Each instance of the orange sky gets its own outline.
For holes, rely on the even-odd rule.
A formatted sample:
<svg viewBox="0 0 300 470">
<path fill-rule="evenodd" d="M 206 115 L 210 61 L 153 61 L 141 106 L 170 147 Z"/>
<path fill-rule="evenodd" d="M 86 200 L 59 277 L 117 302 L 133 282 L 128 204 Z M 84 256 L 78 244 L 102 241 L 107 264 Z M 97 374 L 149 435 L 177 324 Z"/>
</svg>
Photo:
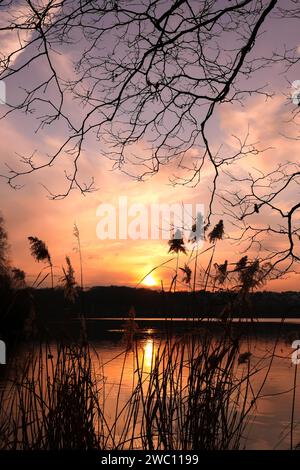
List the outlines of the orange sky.
<svg viewBox="0 0 300 470">
<path fill-rule="evenodd" d="M 211 171 L 209 167 L 204 168 L 200 184 L 195 188 L 170 185 L 169 177 L 180 172 L 175 163 L 161 168 L 159 173 L 145 182 L 138 182 L 117 171 L 111 171 L 112 162 L 103 157 L 100 143 L 89 138 L 85 143 L 85 154 L 80 163 L 81 177 L 94 175 L 98 191 L 84 196 L 74 191 L 67 199 L 59 201 L 49 200 L 43 185 L 56 192 L 62 190 L 65 182 L 62 178 L 68 159 L 58 161 L 52 168 L 48 168 L 21 181 L 25 186 L 17 191 L 11 190 L 2 178 L 0 182 L 0 209 L 5 219 L 11 246 L 11 262 L 26 271 L 28 280 L 32 281 L 41 268 L 30 256 L 27 237 L 33 235 L 45 240 L 53 259 L 57 280 L 60 276 L 65 254 L 70 256 L 78 275 L 79 270 L 78 255 L 74 250 L 73 223 L 77 222 L 81 235 L 84 265 L 84 280 L 86 286 L 98 284 L 134 285 L 154 267 L 169 259 L 167 241 L 135 240 L 99 240 L 96 235 L 97 218 L 96 212 L 100 203 L 112 203 L 117 205 L 119 196 L 127 196 L 129 203 L 201 203 L 207 207 L 210 194 Z M 276 65 L 274 71 L 267 71 L 265 78 L 276 81 L 274 97 L 266 103 L 263 96 L 250 97 L 243 105 L 223 104 L 210 133 L 214 149 L 222 147 L 232 151 L 236 143 L 231 135 L 244 138 L 249 129 L 251 142 L 256 142 L 260 148 L 273 147 L 258 156 L 239 161 L 234 169 L 241 175 L 253 167 L 266 171 L 271 170 L 277 162 L 298 161 L 298 142 L 285 136 L 290 133 L 289 112 L 286 106 L 290 86 L 283 78 L 279 84 L 280 71 Z M 35 131 L 37 124 L 34 118 L 22 115 L 12 115 L 0 124 L 0 174 L 5 172 L 5 163 L 17 166 L 21 155 L 29 155 L 35 150 L 39 162 L 62 141 L 62 129 L 58 127 L 41 129 L 37 135 Z M 241 255 L 242 247 L 225 240 L 219 246 L 215 261 L 222 262 L 226 259 L 234 263 Z M 274 290 L 299 290 L 298 275 L 292 274 L 283 279 L 269 283 L 266 288 Z M 152 275 L 159 286 L 161 278 L 167 286 L 173 272 L 165 267 Z M 57 56 L 61 72 L 68 74 L 72 58 L 66 55 Z M 132 150 L 140 156 L 147 156 L 146 143 L 142 142 Z M 298 195 L 286 192 L 281 204 L 284 209 Z M 272 221 L 273 214 L 263 212 L 256 218 L 256 223 Z M 15 40 L 1 36 L 2 46 L 7 51 L 13 47 Z M 217 202 L 212 223 L 217 223 L 223 216 L 221 207 Z M 14 80 L 7 87 L 8 97 L 14 97 L 15 90 Z M 225 232 L 233 236 L 235 229 L 225 219 Z M 189 155 L 190 159 L 197 153 L 194 148 Z M 228 189 L 225 182 L 220 181 L 221 187 Z M 204 256 L 200 261 L 204 266 L 207 260 Z M 72 111 L 72 101 L 66 102 Z M 281 241 L 275 248 L 282 249 Z M 232 191 L 239 188 L 229 187 Z M 272 241 L 266 240 L 267 246 Z M 36 74 L 43 73 L 37 69 Z M 293 34 L 298 35 L 296 28 Z M 180 262 L 184 262 L 183 254 Z"/>
<path fill-rule="evenodd" d="M 74 249 L 73 225 L 75 221 L 80 229 L 83 250 L 84 268 L 84 280 L 86 285 L 103 284 L 134 285 L 155 266 L 169 259 L 167 242 L 146 240 L 99 240 L 96 235 L 97 218 L 96 211 L 100 203 L 113 203 L 117 205 L 119 196 L 127 196 L 129 203 L 141 202 L 147 204 L 154 202 L 165 203 L 181 202 L 208 203 L 210 174 L 207 169 L 202 181 L 197 188 L 174 187 L 169 184 L 168 177 L 172 171 L 177 171 L 175 166 L 163 167 L 160 173 L 146 182 L 137 182 L 116 171 L 111 172 L 111 161 L 92 154 L 95 149 L 91 148 L 91 152 L 82 169 L 84 173 L 94 172 L 99 190 L 85 197 L 75 192 L 65 200 L 55 201 L 47 199 L 45 191 L 39 181 L 50 183 L 57 187 L 60 183 L 60 166 L 45 170 L 42 174 L 27 179 L 25 187 L 16 192 L 3 183 L 0 184 L 1 209 L 6 220 L 11 246 L 11 258 L 13 263 L 26 271 L 29 280 L 33 279 L 41 266 L 37 265 L 30 256 L 27 236 L 34 235 L 46 241 L 56 267 L 56 274 L 59 279 L 65 255 L 69 255 L 78 274 L 79 270 L 77 254 Z M 270 150 L 250 163 L 265 168 L 270 168 L 276 158 L 280 160 L 290 155 L 296 155 L 296 143 L 279 137 L 277 125 L 274 114 L 279 114 L 284 102 L 283 97 L 277 97 L 267 106 L 258 98 L 252 101 L 246 111 L 234 110 L 231 106 L 230 115 L 230 133 L 228 129 L 228 115 L 225 111 L 220 116 L 220 127 L 224 135 L 228 135 L 238 127 L 241 131 L 249 124 L 254 123 L 264 109 L 265 123 L 268 129 L 266 143 L 276 143 L 277 151 Z M 15 152 L 28 152 L 33 144 L 20 129 L 16 129 L 12 123 L 4 122 L 0 130 L 2 143 L 1 157 L 3 161 L 16 158 Z M 237 246 L 228 241 L 223 241 L 219 245 L 216 261 L 222 262 L 226 259 L 233 262 L 239 258 L 242 247 Z M 266 288 L 274 290 L 298 290 L 298 276 L 290 274 L 286 279 L 269 283 Z M 159 284 L 161 278 L 167 286 L 172 276 L 172 270 L 165 268 L 152 275 Z M 256 130 L 253 125 L 252 140 L 261 140 L 261 128 Z M 225 222 L 225 230 L 232 235 L 233 228 Z M 219 207 L 220 212 L 213 219 L 214 224 L 223 216 Z M 249 161 L 239 163 L 239 168 L 249 166 Z M 201 260 L 204 266 L 207 260 L 205 256 Z M 185 258 L 182 254 L 181 259 L 183 264 Z M 46 134 L 43 139 L 50 140 Z M 15 142 L 13 150 L 11 141 Z"/>
</svg>

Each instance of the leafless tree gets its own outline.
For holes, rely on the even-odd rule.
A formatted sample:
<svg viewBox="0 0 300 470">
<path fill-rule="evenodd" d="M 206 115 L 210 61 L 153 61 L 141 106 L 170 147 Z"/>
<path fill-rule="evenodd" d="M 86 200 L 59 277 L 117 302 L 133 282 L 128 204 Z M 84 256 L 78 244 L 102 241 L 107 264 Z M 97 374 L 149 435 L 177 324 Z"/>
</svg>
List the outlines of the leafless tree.
<svg viewBox="0 0 300 470">
<path fill-rule="evenodd" d="M 233 220 L 238 229 L 237 242 L 245 242 L 245 252 L 256 249 L 260 254 L 264 253 L 264 261 L 270 261 L 273 270 L 278 267 L 282 268 L 278 272 L 282 273 L 282 269 L 286 271 L 290 270 L 294 264 L 300 261 L 300 204 L 299 199 L 300 167 L 299 163 L 285 162 L 277 165 L 272 171 L 265 173 L 257 169 L 250 172 L 246 176 L 228 175 L 233 185 L 240 189 L 230 192 L 223 189 L 221 197 L 225 213 Z"/>
<path fill-rule="evenodd" d="M 22 169 L 9 168 L 6 177 L 10 186 L 17 187 L 20 177 L 54 164 L 56 160 L 72 156 L 73 171 L 66 173 L 67 185 L 64 194 L 53 194 L 53 198 L 64 198 L 74 187 L 85 193 L 93 189 L 93 179 L 88 185 L 81 182 L 78 167 L 80 157 L 84 154 L 84 143 L 90 134 L 100 141 L 104 153 L 114 160 L 115 166 L 141 179 L 158 171 L 161 165 L 177 158 L 182 163 L 191 148 L 199 149 L 199 158 L 187 164 L 191 174 L 185 182 L 198 183 L 205 162 L 213 167 L 212 191 L 214 196 L 220 168 L 240 156 L 257 150 L 243 140 L 238 154 L 223 156 L 211 148 L 207 130 L 217 107 L 223 103 L 241 100 L 247 94 L 258 93 L 269 94 L 263 89 L 245 89 L 239 82 L 265 65 L 266 60 L 250 54 L 266 20 L 278 2 L 261 0 L 225 1 L 146 0 L 142 1 L 75 0 L 19 1 L 7 0 L 0 3 L 0 11 L 4 12 L 0 31 L 16 42 L 16 47 L 7 53 L 2 53 L 0 63 L 0 77 L 7 82 L 26 73 L 26 85 L 22 79 L 22 94 L 17 97 L 15 102 L 9 102 L 4 117 L 15 111 L 39 115 L 39 128 L 59 123 L 65 130 L 65 141 L 41 165 L 35 161 L 35 155 L 21 157 Z M 57 55 L 72 52 L 75 60 L 72 79 L 66 77 L 59 67 Z M 129 150 L 142 139 L 149 147 L 149 152 L 141 158 Z M 70 96 L 78 103 L 79 116 L 69 112 L 67 101 Z M 30 74 L 37 67 L 42 71 L 40 80 L 35 80 Z"/>
<path fill-rule="evenodd" d="M 161 166 L 176 161 L 185 174 L 172 182 L 182 184 L 197 185 L 201 179 L 202 170 L 207 166 L 212 170 L 211 195 L 207 220 L 209 226 L 220 174 L 238 159 L 259 153 L 256 145 L 249 143 L 249 137 L 237 136 L 238 148 L 235 152 L 226 152 L 222 149 L 215 150 L 211 137 L 217 111 L 226 103 L 243 103 L 246 96 L 260 94 L 268 98 L 272 94 L 268 87 L 248 86 L 247 79 L 277 61 L 284 64 L 287 70 L 297 64 L 299 59 L 293 48 L 285 47 L 282 52 L 274 51 L 267 56 L 261 53 L 257 45 L 269 18 L 277 19 L 279 25 L 282 18 L 299 18 L 300 10 L 297 0 L 142 0 L 138 2 L 133 0 L 5 0 L 0 3 L 0 35 L 5 35 L 15 47 L 0 54 L 0 78 L 20 89 L 6 106 L 3 119 L 16 112 L 37 115 L 39 129 L 58 125 L 64 134 L 63 142 L 51 153 L 46 148 L 44 161 L 35 158 L 36 154 L 22 156 L 18 169 L 10 165 L 3 176 L 12 188 L 18 188 L 23 177 L 65 160 L 72 161 L 72 170 L 65 170 L 66 184 L 65 190 L 59 194 L 49 190 L 50 197 L 57 199 L 67 197 L 74 188 L 84 193 L 95 189 L 93 176 L 89 182 L 83 182 L 80 173 L 80 160 L 84 159 L 86 142 L 92 137 L 98 141 L 102 153 L 113 160 L 113 166 L 138 179 L 142 179 L 159 171 Z M 299 169 L 288 163 L 279 167 L 268 175 L 250 176 L 243 180 L 248 186 L 245 194 L 223 195 L 227 210 L 240 212 L 238 218 L 245 224 L 242 237 L 246 237 L 252 229 L 250 244 L 259 243 L 259 236 L 270 233 L 286 234 L 290 244 L 277 258 L 299 260 L 299 255 L 295 251 L 295 241 L 299 236 L 297 227 L 293 224 L 299 203 L 284 211 L 274 204 L 276 197 L 287 185 L 298 184 Z M 248 216 L 256 214 L 263 206 L 277 212 L 287 223 L 285 227 L 273 228 L 247 225 Z M 66 54 L 74 60 L 69 76 L 61 65 L 61 59 Z M 260 184 L 267 185 L 265 195 L 259 195 L 257 189 Z M 141 141 L 146 149 L 143 155 L 135 149 Z"/>
</svg>

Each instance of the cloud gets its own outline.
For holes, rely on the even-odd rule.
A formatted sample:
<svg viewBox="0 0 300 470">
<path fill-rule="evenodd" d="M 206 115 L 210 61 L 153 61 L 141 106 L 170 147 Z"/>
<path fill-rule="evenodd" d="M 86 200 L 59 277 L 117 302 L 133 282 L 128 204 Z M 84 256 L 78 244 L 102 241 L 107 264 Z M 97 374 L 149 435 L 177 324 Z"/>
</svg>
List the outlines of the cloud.
<svg viewBox="0 0 300 470">
<path fill-rule="evenodd" d="M 258 167 L 265 172 L 274 169 L 275 165 L 281 162 L 287 161 L 298 162 L 298 141 L 290 137 L 295 137 L 296 125 L 291 119 L 291 109 L 288 105 L 286 98 L 280 95 L 276 96 L 267 100 L 262 97 L 258 97 L 248 100 L 244 107 L 236 106 L 228 104 L 220 109 L 220 125 L 222 132 L 222 137 L 230 148 L 236 148 L 237 143 L 233 136 L 237 136 L 241 138 L 249 133 L 248 143 L 254 143 L 257 148 L 263 152 L 256 156 L 248 156 L 243 160 L 239 160 L 239 167 L 249 170 L 253 167 Z"/>
</svg>

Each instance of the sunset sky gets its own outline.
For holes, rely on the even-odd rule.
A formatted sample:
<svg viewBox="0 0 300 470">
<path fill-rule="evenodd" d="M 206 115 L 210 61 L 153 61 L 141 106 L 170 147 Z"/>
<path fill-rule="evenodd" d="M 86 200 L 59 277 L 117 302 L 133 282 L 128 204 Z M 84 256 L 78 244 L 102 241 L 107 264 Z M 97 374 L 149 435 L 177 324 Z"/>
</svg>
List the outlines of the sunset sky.
<svg viewBox="0 0 300 470">
<path fill-rule="evenodd" d="M 99 240 L 95 232 L 99 219 L 95 214 L 100 203 L 111 203 L 117 205 L 119 196 L 126 196 L 129 203 L 201 203 L 206 207 L 210 196 L 211 167 L 204 168 L 201 183 L 195 188 L 170 185 L 169 178 L 175 174 L 182 174 L 176 162 L 161 168 L 160 172 L 144 182 L 134 180 L 117 170 L 112 171 L 112 162 L 102 155 L 101 143 L 89 138 L 85 143 L 85 154 L 80 164 L 81 177 L 94 176 L 98 190 L 85 196 L 73 191 L 66 199 L 54 201 L 49 199 L 44 186 L 57 192 L 64 186 L 63 171 L 67 166 L 68 158 L 19 182 L 25 185 L 17 191 L 12 190 L 2 178 L 0 182 L 0 209 L 6 222 L 11 248 L 11 263 L 27 272 L 28 282 L 32 281 L 41 267 L 31 258 L 27 236 L 36 236 L 46 241 L 56 267 L 56 277 L 60 277 L 65 255 L 70 256 L 78 276 L 79 267 L 73 234 L 73 226 L 75 222 L 80 230 L 83 254 L 85 285 L 124 285 L 135 286 L 153 267 L 162 263 L 170 257 L 166 241 L 126 240 Z M 261 149 L 270 148 L 258 156 L 241 160 L 234 166 L 234 171 L 241 175 L 254 168 L 269 172 L 277 162 L 299 161 L 299 142 L 292 138 L 298 131 L 289 123 L 291 82 L 300 78 L 300 70 L 298 66 L 290 70 L 288 77 L 283 74 L 279 63 L 272 68 L 256 74 L 257 86 L 267 84 L 275 95 L 266 102 L 264 96 L 252 96 L 241 105 L 223 104 L 218 112 L 213 128 L 210 132 L 216 149 L 221 145 L 232 150 L 235 144 L 232 135 L 245 136 L 249 128 L 251 142 L 256 142 Z M 29 155 L 35 150 L 38 158 L 55 148 L 62 139 L 62 131 L 59 126 L 41 128 L 36 134 L 37 120 L 24 114 L 13 114 L 1 122 L 0 133 L 0 174 L 6 173 L 5 164 L 18 165 L 19 155 Z M 290 19 L 281 23 L 281 34 L 278 36 L 276 19 L 267 21 L 265 28 L 267 32 L 255 46 L 263 51 L 288 43 L 289 47 L 299 47 L 299 23 Z M 216 261 L 222 262 L 227 259 L 233 262 L 239 258 L 242 248 L 227 239 L 219 244 Z M 291 274 L 283 280 L 270 282 L 266 287 L 271 290 L 299 290 L 298 275 Z M 165 268 L 153 273 L 148 283 L 159 286 L 162 278 L 166 286 L 170 281 L 172 270 Z M 57 57 L 62 71 L 67 73 L 71 70 L 72 52 Z M 7 85 L 8 101 L 13 98 L 21 81 L 20 76 L 18 80 L 12 79 Z M 0 38 L 2 50 L 10 50 L 15 44 L 15 39 L 3 34 Z M 133 150 L 141 156 L 147 154 L 147 142 L 143 141 Z M 272 218 L 272 214 L 263 212 L 257 215 L 256 224 Z M 213 224 L 222 218 L 222 208 L 217 201 Z M 235 235 L 235 228 L 225 219 L 225 231 L 227 235 Z M 299 198 L 299 194 L 285 193 L 284 197 L 290 200 Z M 67 106 L 76 113 L 77 105 L 70 101 Z M 196 150 L 190 152 L 190 159 L 198 155 Z M 222 187 L 228 189 L 228 182 L 224 178 Z M 207 259 L 204 255 L 200 262 L 204 266 Z M 24 81 L 29 79 L 24 71 Z M 35 74 L 43 74 L 39 68 Z M 283 248 L 278 240 L 278 249 Z M 185 261 L 183 254 L 180 263 Z M 273 241 L 266 240 L 271 246 Z M 285 207 L 285 199 L 281 203 Z"/>
</svg>

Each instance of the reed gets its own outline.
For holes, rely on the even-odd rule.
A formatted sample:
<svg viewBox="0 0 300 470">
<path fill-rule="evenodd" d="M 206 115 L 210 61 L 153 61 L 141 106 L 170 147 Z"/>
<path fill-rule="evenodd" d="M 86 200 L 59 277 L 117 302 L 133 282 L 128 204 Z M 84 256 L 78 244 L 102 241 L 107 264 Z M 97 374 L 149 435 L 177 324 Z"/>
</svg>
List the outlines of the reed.
<svg viewBox="0 0 300 470">
<path fill-rule="evenodd" d="M 207 331 L 187 335 L 178 339 L 170 337 L 161 342 L 153 353 L 151 367 L 146 368 L 144 358 L 137 345 L 133 352 L 124 351 L 124 358 L 114 413 L 107 411 L 105 405 L 108 398 L 105 386 L 105 371 L 100 374 L 101 367 L 100 360 L 86 343 L 82 345 L 41 345 L 33 349 L 21 366 L 16 366 L 15 373 L 2 398 L 0 425 L 1 449 L 113 449 L 176 450 L 187 450 L 238 449 L 242 444 L 243 432 L 249 418 L 249 411 L 254 405 L 257 397 L 250 393 L 253 372 L 247 367 L 242 370 L 239 361 L 239 340 L 231 336 L 229 329 L 217 340 Z M 124 372 L 124 365 L 128 354 L 133 354 L 135 369 L 132 393 L 125 404 L 120 405 L 119 398 Z"/>
<path fill-rule="evenodd" d="M 0 448 L 21 450 L 32 449 L 48 450 L 53 449 L 90 449 L 102 447 L 101 441 L 104 435 L 104 423 L 99 400 L 102 382 L 96 379 L 93 373 L 92 358 L 88 345 L 71 345 L 61 344 L 54 346 L 42 344 L 30 351 L 22 365 L 15 365 L 14 376 L 10 379 L 9 384 L 2 394 L 0 428 L 1 435 Z"/>
<path fill-rule="evenodd" d="M 152 361 L 151 371 L 145 373 L 144 362 L 136 352 L 137 368 L 136 366 L 137 384 L 125 410 L 127 417 L 123 439 L 118 443 L 118 448 L 139 448 L 147 450 L 201 450 L 238 449 L 242 444 L 243 432 L 248 422 L 250 408 L 255 405 L 256 398 L 250 391 L 252 387 L 249 386 L 253 373 L 249 368 L 244 369 L 244 373 L 240 374 L 238 361 L 239 347 L 238 342 L 226 335 L 216 340 L 206 331 L 199 339 L 199 335 L 191 335 L 178 339 L 169 339 L 158 346 Z M 138 433 L 133 432 L 138 428 Z"/>
<path fill-rule="evenodd" d="M 172 279 L 170 289 L 176 291 L 179 269 L 184 273 L 183 281 L 195 295 L 199 257 L 209 251 L 211 255 L 203 272 L 203 290 L 211 287 L 223 289 L 225 281 L 232 284 L 236 294 L 235 305 L 225 307 L 219 321 L 222 326 L 222 334 L 216 338 L 207 328 L 203 328 L 201 312 L 194 311 L 193 329 L 177 338 L 170 334 L 157 345 L 151 357 L 151 365 L 145 363 L 145 357 L 139 350 L 134 308 L 130 309 L 128 322 L 125 327 L 123 359 L 114 410 L 107 409 L 107 402 L 110 398 L 106 386 L 106 371 L 100 359 L 88 344 L 85 321 L 81 326 L 81 339 L 78 343 L 34 344 L 26 354 L 18 354 L 10 367 L 11 372 L 0 398 L 0 449 L 39 449 L 43 450 L 70 449 L 133 449 L 156 450 L 203 450 L 238 449 L 244 446 L 244 432 L 271 368 L 271 360 L 263 382 L 257 393 L 253 391 L 252 381 L 257 369 L 250 366 L 251 352 L 240 353 L 240 338 L 234 333 L 231 307 L 248 304 L 249 292 L 263 284 L 269 272 L 269 266 L 260 265 L 258 260 L 250 261 L 245 256 L 230 269 L 227 260 L 222 264 L 215 263 L 216 275 L 211 274 L 217 241 L 223 239 L 224 227 L 222 219 L 208 235 L 210 247 L 199 253 L 197 244 L 193 273 L 188 263 L 194 260 L 190 258 L 183 268 L 179 268 L 179 253 L 186 254 L 185 242 L 179 232 L 169 242 L 169 253 L 177 254 L 175 274 Z M 74 303 L 78 291 L 71 260 L 67 257 L 61 280 L 67 301 Z M 46 261 L 50 268 L 53 287 L 53 265 L 48 249 L 44 242 L 35 237 L 29 237 L 32 254 L 37 261 Z M 130 355 L 133 361 L 132 392 L 124 404 L 121 395 L 126 361 Z M 82 264 L 79 231 L 75 225 L 75 235 L 80 253 L 81 279 L 80 292 L 83 296 Z M 291 430 L 291 448 L 293 445 L 293 410 Z M 35 282 L 41 284 L 40 273 Z M 79 318 L 86 320 L 82 310 Z M 159 266 L 164 267 L 172 258 Z M 296 401 L 294 391 L 293 408 Z"/>
</svg>

